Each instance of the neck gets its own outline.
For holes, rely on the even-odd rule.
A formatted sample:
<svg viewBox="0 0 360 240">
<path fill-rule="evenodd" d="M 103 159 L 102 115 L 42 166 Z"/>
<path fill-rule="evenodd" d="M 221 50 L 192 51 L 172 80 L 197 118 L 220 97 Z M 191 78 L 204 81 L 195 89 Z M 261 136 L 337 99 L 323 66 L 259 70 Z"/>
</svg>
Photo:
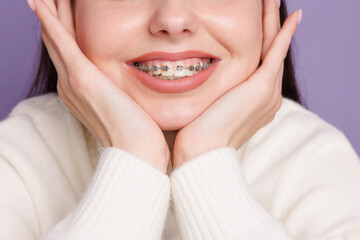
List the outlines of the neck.
<svg viewBox="0 0 360 240">
<path fill-rule="evenodd" d="M 171 131 L 163 131 L 166 141 L 169 147 L 169 150 L 172 152 L 174 144 L 175 139 L 177 134 L 179 130 L 175 130 Z"/>
</svg>

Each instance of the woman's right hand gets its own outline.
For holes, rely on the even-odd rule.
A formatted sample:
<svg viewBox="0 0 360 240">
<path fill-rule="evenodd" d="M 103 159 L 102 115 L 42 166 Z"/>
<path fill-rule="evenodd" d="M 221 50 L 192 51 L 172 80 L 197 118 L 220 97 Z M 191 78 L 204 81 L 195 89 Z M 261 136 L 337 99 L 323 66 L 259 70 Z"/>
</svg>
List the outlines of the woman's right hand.
<svg viewBox="0 0 360 240">
<path fill-rule="evenodd" d="M 149 115 L 132 99 L 123 91 L 113 84 L 109 78 L 83 54 L 76 41 L 76 37 L 71 10 L 71 0 L 58 0 L 56 7 L 55 0 L 26 0 L 32 9 L 32 1 L 34 1 L 35 12 L 41 24 L 41 33 L 43 41 L 55 66 L 58 76 L 57 89 L 60 97 L 71 111 L 94 135 L 103 147 L 117 147 L 149 163 L 159 170 L 166 174 L 167 168 L 170 158 L 170 152 L 163 133 L 159 127 Z"/>
</svg>

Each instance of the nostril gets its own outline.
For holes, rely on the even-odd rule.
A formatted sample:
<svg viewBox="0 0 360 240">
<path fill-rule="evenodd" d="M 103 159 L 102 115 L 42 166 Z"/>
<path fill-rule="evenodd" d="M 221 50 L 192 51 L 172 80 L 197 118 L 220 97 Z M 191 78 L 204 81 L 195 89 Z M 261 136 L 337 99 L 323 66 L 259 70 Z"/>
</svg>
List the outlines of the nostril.
<svg viewBox="0 0 360 240">
<path fill-rule="evenodd" d="M 191 28 L 187 26 L 175 26 L 177 25 L 171 26 L 161 26 L 159 27 L 155 25 L 151 25 L 149 30 L 152 35 L 163 38 L 168 38 L 174 41 L 178 39 L 183 37 L 190 36 L 192 33 L 193 32 Z"/>
</svg>

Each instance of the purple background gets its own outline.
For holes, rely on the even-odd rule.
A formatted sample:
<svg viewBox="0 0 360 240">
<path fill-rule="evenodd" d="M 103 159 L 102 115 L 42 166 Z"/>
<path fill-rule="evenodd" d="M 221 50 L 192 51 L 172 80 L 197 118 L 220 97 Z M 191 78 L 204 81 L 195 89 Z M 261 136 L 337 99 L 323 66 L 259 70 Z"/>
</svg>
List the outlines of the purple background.
<svg viewBox="0 0 360 240">
<path fill-rule="evenodd" d="M 360 0 L 341 1 L 337 0 L 287 0 L 289 13 L 299 8 L 303 8 L 303 19 L 295 34 L 294 47 L 295 66 L 297 73 L 297 78 L 302 96 L 311 111 L 315 113 L 344 133 L 350 141 L 359 155 L 360 153 L 360 132 L 359 128 L 360 118 L 360 63 L 359 59 L 360 53 Z M 0 112 L 0 120 L 6 117 L 9 112 L 20 100 L 24 99 L 27 90 L 35 74 L 39 50 L 40 28 L 35 15 L 28 7 L 26 0 L 2 0 L 0 7 Z"/>
</svg>

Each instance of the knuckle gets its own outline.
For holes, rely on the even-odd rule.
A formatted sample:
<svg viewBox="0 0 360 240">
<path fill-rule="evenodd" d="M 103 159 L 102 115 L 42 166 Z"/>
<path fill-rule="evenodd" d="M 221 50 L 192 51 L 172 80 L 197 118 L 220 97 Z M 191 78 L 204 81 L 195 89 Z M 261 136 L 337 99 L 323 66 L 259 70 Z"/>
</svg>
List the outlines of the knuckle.
<svg viewBox="0 0 360 240">
<path fill-rule="evenodd" d="M 63 100 L 64 102 L 68 100 L 69 97 L 67 96 L 69 95 L 68 88 L 65 86 L 67 85 L 62 82 L 64 81 L 59 81 L 58 79 L 57 86 L 57 91 L 59 95 Z"/>
<path fill-rule="evenodd" d="M 270 100 L 270 99 L 273 95 L 273 86 L 270 81 L 265 81 L 259 86 L 261 86 L 260 89 L 259 89 L 262 96 L 265 100 Z"/>
<path fill-rule="evenodd" d="M 69 85 L 73 90 L 75 90 L 79 91 L 83 89 L 85 84 L 84 83 L 84 77 L 82 72 L 80 71 L 76 71 L 78 72 L 73 72 L 69 73 L 68 79 Z"/>
<path fill-rule="evenodd" d="M 58 81 L 57 86 L 57 92 L 59 96 L 67 107 L 69 107 L 69 100 L 67 95 L 64 91 L 60 83 Z"/>
<path fill-rule="evenodd" d="M 57 90 L 61 92 L 64 96 L 68 94 L 69 94 L 69 89 L 70 91 L 68 84 L 66 83 L 68 82 L 63 79 L 65 78 L 59 77 L 58 76 L 57 85 Z"/>
</svg>

